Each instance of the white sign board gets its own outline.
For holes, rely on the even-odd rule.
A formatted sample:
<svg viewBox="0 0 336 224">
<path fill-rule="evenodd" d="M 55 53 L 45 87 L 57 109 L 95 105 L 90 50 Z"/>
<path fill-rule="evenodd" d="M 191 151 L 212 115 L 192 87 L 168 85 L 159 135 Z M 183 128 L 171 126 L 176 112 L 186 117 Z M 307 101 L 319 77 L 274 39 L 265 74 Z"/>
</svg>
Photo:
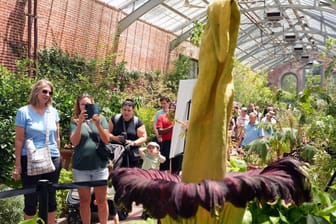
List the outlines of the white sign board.
<svg viewBox="0 0 336 224">
<path fill-rule="evenodd" d="M 191 110 L 191 102 L 193 90 L 196 83 L 196 79 L 191 79 L 189 80 L 180 80 L 179 85 L 179 87 L 177 97 L 175 116 L 175 119 L 181 121 L 187 121 L 189 118 Z M 185 143 L 185 136 L 186 132 L 184 128 L 182 127 L 180 123 L 176 122 L 174 126 L 172 138 L 170 152 L 170 158 L 172 158 L 177 155 L 183 152 L 184 151 Z"/>
</svg>

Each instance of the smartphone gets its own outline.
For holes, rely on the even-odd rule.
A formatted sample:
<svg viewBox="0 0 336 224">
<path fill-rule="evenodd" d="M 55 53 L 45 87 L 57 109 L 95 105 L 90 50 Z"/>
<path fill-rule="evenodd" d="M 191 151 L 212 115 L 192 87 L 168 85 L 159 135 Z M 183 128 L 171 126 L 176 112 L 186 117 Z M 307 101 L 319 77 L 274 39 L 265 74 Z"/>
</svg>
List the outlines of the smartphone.
<svg viewBox="0 0 336 224">
<path fill-rule="evenodd" d="M 94 114 L 99 114 L 99 108 L 98 104 L 86 104 L 85 107 L 87 115 L 87 119 L 91 119 Z"/>
</svg>

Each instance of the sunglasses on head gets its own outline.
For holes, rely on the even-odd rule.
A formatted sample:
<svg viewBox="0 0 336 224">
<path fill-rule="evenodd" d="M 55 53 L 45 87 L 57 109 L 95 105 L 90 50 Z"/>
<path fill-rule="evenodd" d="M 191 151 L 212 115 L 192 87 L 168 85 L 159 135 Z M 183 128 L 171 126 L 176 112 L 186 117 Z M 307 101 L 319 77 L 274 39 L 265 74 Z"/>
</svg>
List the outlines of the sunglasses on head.
<svg viewBox="0 0 336 224">
<path fill-rule="evenodd" d="M 50 94 L 48 95 L 51 96 L 53 95 L 53 92 L 51 91 L 46 90 L 42 90 L 42 93 L 46 95 L 46 94 Z"/>
<path fill-rule="evenodd" d="M 91 97 L 91 95 L 87 93 L 83 93 L 85 94 L 82 94 L 78 96 L 78 100 L 80 100 L 82 98 L 87 97 Z"/>
</svg>

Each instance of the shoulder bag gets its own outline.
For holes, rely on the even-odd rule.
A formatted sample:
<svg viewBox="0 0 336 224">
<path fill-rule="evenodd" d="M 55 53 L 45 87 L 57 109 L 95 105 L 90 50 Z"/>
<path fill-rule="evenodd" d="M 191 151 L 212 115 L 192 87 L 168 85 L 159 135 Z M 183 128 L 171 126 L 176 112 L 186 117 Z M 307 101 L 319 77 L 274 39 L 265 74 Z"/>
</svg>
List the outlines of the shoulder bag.
<svg viewBox="0 0 336 224">
<path fill-rule="evenodd" d="M 109 143 L 107 144 L 106 144 L 99 140 L 97 136 L 94 136 L 92 130 L 90 126 L 85 122 L 85 126 L 86 126 L 91 137 L 96 143 L 97 144 L 96 149 L 96 151 L 97 155 L 104 161 L 117 159 L 115 157 L 115 155 L 116 153 L 119 158 L 119 154 L 120 154 L 124 151 L 124 147 L 122 145 Z"/>
<path fill-rule="evenodd" d="M 49 173 L 55 171 L 55 167 L 51 157 L 49 146 L 49 130 L 48 119 L 50 111 L 47 108 L 46 127 L 46 139 L 45 146 L 41 148 L 37 149 L 34 144 L 32 139 L 26 139 L 25 144 L 27 151 L 27 175 L 30 176 L 41 175 L 39 174 Z"/>
</svg>

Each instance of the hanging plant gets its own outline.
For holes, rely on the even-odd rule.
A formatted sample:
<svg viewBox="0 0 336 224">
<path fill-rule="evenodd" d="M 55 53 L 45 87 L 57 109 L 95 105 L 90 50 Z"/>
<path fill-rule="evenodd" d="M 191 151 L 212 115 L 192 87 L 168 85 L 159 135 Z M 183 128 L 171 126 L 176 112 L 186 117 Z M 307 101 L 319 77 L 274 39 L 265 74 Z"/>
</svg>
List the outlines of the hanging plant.
<svg viewBox="0 0 336 224">
<path fill-rule="evenodd" d="M 191 43 L 197 46 L 200 46 L 201 42 L 201 37 L 204 30 L 205 24 L 197 20 L 193 23 L 193 28 L 190 34 L 190 39 Z"/>
</svg>

